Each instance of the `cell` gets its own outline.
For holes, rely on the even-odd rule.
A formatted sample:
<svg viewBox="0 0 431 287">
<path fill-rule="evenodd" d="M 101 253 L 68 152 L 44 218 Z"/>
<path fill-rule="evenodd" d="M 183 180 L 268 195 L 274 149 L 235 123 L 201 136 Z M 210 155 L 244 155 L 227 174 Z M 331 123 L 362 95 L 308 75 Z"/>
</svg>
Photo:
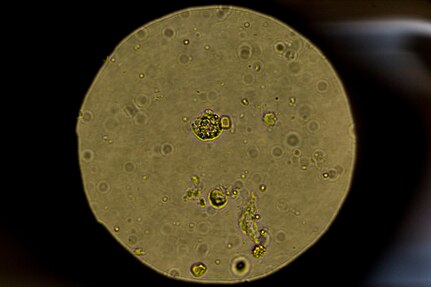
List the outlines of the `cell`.
<svg viewBox="0 0 431 287">
<path fill-rule="evenodd" d="M 276 113 L 272 111 L 267 111 L 263 113 L 262 117 L 262 121 L 265 126 L 270 127 L 274 127 L 278 120 Z"/>
<path fill-rule="evenodd" d="M 284 154 L 284 150 L 281 145 L 277 145 L 279 144 L 275 145 L 271 148 L 271 155 L 274 159 L 278 159 L 282 158 Z"/>
<path fill-rule="evenodd" d="M 286 47 L 286 48 L 283 53 L 284 58 L 289 62 L 294 62 L 296 59 L 297 61 L 297 51 L 294 49 L 290 47 Z M 290 63 L 292 64 L 294 63 Z"/>
<path fill-rule="evenodd" d="M 252 85 L 254 83 L 255 79 L 254 75 L 249 73 L 245 73 L 244 75 L 243 73 L 242 80 L 243 84 L 247 86 Z"/>
<path fill-rule="evenodd" d="M 191 274 L 195 277 L 200 277 L 204 276 L 208 269 L 204 262 L 196 262 L 191 265 L 190 270 Z"/>
<path fill-rule="evenodd" d="M 234 276 L 244 277 L 245 276 L 249 274 L 251 267 L 250 261 L 249 260 L 246 256 L 242 255 L 236 255 L 231 261 L 231 265 L 230 270 Z"/>
<path fill-rule="evenodd" d="M 315 164 L 320 166 L 326 162 L 328 157 L 326 151 L 323 150 L 319 148 L 320 149 L 315 149 L 312 153 L 311 159 Z"/>
<path fill-rule="evenodd" d="M 264 184 L 260 184 L 259 187 L 259 191 L 263 192 L 267 190 L 267 186 Z"/>
<path fill-rule="evenodd" d="M 256 258 L 260 258 L 264 256 L 266 252 L 266 247 L 260 244 L 255 244 L 257 245 L 254 245 L 251 251 L 252 255 Z"/>
<path fill-rule="evenodd" d="M 178 268 L 170 268 L 168 271 L 168 275 L 173 278 L 177 278 L 180 277 L 180 272 Z"/>
<path fill-rule="evenodd" d="M 251 65 L 250 63 L 249 68 L 253 71 L 257 73 L 261 72 L 264 68 L 264 65 L 262 61 L 256 60 L 258 61 L 254 61 Z"/>
<path fill-rule="evenodd" d="M 202 259 L 206 258 L 209 252 L 209 245 L 205 242 L 201 242 L 203 243 L 197 243 L 194 248 L 196 256 L 201 259 Z"/>
<path fill-rule="evenodd" d="M 313 109 L 310 105 L 306 104 L 301 104 L 298 108 L 298 113 L 300 118 L 303 122 L 307 122 L 310 120 L 313 113 Z"/>
<path fill-rule="evenodd" d="M 138 237 L 134 234 L 130 234 L 132 235 L 129 235 L 127 241 L 128 239 L 128 243 L 130 246 L 134 246 L 136 245 L 138 241 Z"/>
<path fill-rule="evenodd" d="M 122 168 L 124 172 L 129 173 L 133 173 L 136 169 L 136 167 L 134 163 L 129 161 L 128 161 L 124 163 Z"/>
<path fill-rule="evenodd" d="M 135 105 L 131 103 L 130 104 L 124 105 L 122 109 L 125 115 L 129 118 L 134 118 L 137 114 L 139 111 Z"/>
<path fill-rule="evenodd" d="M 193 57 L 187 54 L 180 54 L 178 57 L 178 62 L 183 65 L 186 65 L 192 62 Z"/>
<path fill-rule="evenodd" d="M 84 149 L 81 153 L 81 157 L 83 161 L 88 162 L 92 162 L 94 159 L 94 154 L 93 150 L 89 149 Z"/>
<path fill-rule="evenodd" d="M 237 54 L 240 60 L 244 61 L 248 60 L 252 57 L 253 53 L 253 47 L 250 43 L 246 42 L 241 42 L 243 43 L 240 43 L 237 49 Z"/>
<path fill-rule="evenodd" d="M 183 39 L 182 43 L 183 43 L 184 46 L 186 46 L 190 45 L 191 41 L 188 39 Z"/>
<path fill-rule="evenodd" d="M 171 155 L 174 151 L 174 145 L 172 143 L 168 142 L 161 144 L 161 146 L 160 151 L 163 156 L 167 156 Z"/>
<path fill-rule="evenodd" d="M 204 112 L 198 115 L 191 125 L 193 133 L 199 140 L 204 141 L 211 141 L 216 139 L 222 134 L 223 128 L 221 122 L 221 117 L 210 109 L 206 109 Z"/>
<path fill-rule="evenodd" d="M 302 66 L 301 68 L 301 63 L 300 63 L 296 61 L 294 62 L 289 63 L 288 67 L 288 71 L 292 73 L 293 74 L 298 74 L 301 70 Z"/>
<path fill-rule="evenodd" d="M 142 111 L 140 111 L 135 115 L 134 119 L 134 123 L 137 125 L 141 125 L 142 126 L 147 124 L 148 122 L 148 117 L 146 113 Z"/>
<path fill-rule="evenodd" d="M 281 56 L 283 55 L 287 48 L 285 41 L 279 40 L 273 44 L 273 46 L 275 53 Z"/>
<path fill-rule="evenodd" d="M 162 33 L 163 37 L 170 40 L 171 39 L 175 37 L 175 30 L 173 28 L 169 27 L 165 27 L 162 31 Z"/>
<path fill-rule="evenodd" d="M 149 36 L 149 32 L 148 28 L 145 27 L 140 29 L 135 33 L 135 37 L 140 41 L 143 41 L 147 40 L 148 36 Z"/>
<path fill-rule="evenodd" d="M 116 118 L 112 117 L 109 117 L 104 120 L 103 125 L 104 129 L 108 131 L 117 131 L 119 129 L 120 125 L 120 123 Z"/>
<path fill-rule="evenodd" d="M 216 18 L 219 20 L 224 21 L 230 16 L 232 12 L 232 8 L 231 6 L 221 5 L 215 11 Z"/>
<path fill-rule="evenodd" d="M 151 103 L 151 97 L 146 94 L 139 94 L 134 98 L 134 102 L 138 108 L 139 109 L 144 109 L 149 107 Z"/>
<path fill-rule="evenodd" d="M 301 146 L 302 142 L 302 138 L 298 132 L 294 131 L 291 131 L 287 133 L 284 140 L 284 144 L 289 148 L 297 148 Z"/>
<path fill-rule="evenodd" d="M 94 115 L 91 111 L 87 110 L 83 111 L 80 111 L 78 118 L 81 122 L 82 123 L 86 124 L 90 122 L 94 119 Z"/>
<path fill-rule="evenodd" d="M 183 11 L 179 14 L 182 19 L 188 19 L 190 17 L 191 13 L 189 10 L 185 10 Z"/>
<path fill-rule="evenodd" d="M 102 193 L 106 193 L 110 191 L 111 187 L 109 182 L 105 180 L 102 180 L 98 181 L 98 182 L 96 186 L 98 187 L 96 187 L 98 191 Z"/>
<path fill-rule="evenodd" d="M 210 206 L 216 209 L 220 209 L 226 206 L 226 205 L 228 201 L 226 196 L 223 191 L 218 188 L 216 188 L 209 192 L 208 199 Z"/>
<path fill-rule="evenodd" d="M 329 84 L 327 83 L 329 82 L 323 79 L 322 79 L 318 81 L 317 80 L 316 87 L 316 88 L 319 93 L 323 93 L 327 92 Z"/>
<path fill-rule="evenodd" d="M 257 159 L 255 158 L 259 157 L 260 153 L 260 149 L 255 145 L 250 145 L 249 147 L 248 145 L 247 152 L 247 156 L 252 159 Z"/>
<path fill-rule="evenodd" d="M 246 106 L 249 105 L 249 100 L 246 98 L 242 98 L 241 101 L 242 104 Z"/>
<path fill-rule="evenodd" d="M 221 125 L 222 129 L 230 129 L 232 127 L 232 123 L 231 119 L 229 115 L 222 115 L 221 118 Z"/>
<path fill-rule="evenodd" d="M 211 229 L 211 224 L 207 221 L 203 221 L 201 222 L 197 225 L 197 229 L 199 233 L 205 235 L 209 233 Z"/>
<path fill-rule="evenodd" d="M 315 120 L 310 120 L 307 124 L 307 131 L 313 134 L 319 131 L 320 127 L 320 125 L 319 121 Z"/>
<path fill-rule="evenodd" d="M 276 232 L 275 237 L 275 242 L 278 243 L 283 243 L 286 239 L 286 233 L 282 230 L 280 230 Z"/>
</svg>

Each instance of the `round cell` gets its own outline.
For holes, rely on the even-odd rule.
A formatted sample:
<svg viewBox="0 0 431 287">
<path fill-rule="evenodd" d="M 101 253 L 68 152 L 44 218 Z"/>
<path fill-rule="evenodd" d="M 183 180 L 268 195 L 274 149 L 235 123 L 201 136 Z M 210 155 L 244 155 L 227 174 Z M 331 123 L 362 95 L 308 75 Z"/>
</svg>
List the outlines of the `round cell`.
<svg viewBox="0 0 431 287">
<path fill-rule="evenodd" d="M 170 143 L 163 143 L 160 148 L 160 151 L 163 156 L 167 156 L 173 153 L 174 151 L 174 146 Z"/>
<path fill-rule="evenodd" d="M 274 18 L 245 8 L 226 6 L 193 7 L 172 13 L 139 27 L 119 43 L 92 82 L 79 110 L 76 125 L 79 163 L 85 194 L 95 217 L 128 253 L 153 272 L 157 272 L 171 279 L 207 284 L 237 283 L 270 276 L 293 261 L 315 243 L 331 225 L 349 190 L 355 158 L 355 132 L 348 99 L 338 76 L 327 59 L 317 47 L 289 26 Z"/>
<path fill-rule="evenodd" d="M 295 148 L 300 147 L 302 142 L 302 138 L 299 133 L 294 131 L 291 131 L 287 133 L 284 140 L 286 146 L 290 148 Z"/>
<path fill-rule="evenodd" d="M 252 56 L 253 52 L 253 48 L 251 44 L 247 42 L 242 42 L 238 47 L 238 51 L 237 51 L 239 59 L 244 61 L 245 60 L 249 60 Z"/>
<path fill-rule="evenodd" d="M 86 149 L 82 151 L 81 155 L 81 159 L 85 162 L 91 162 L 94 158 L 94 153 L 93 151 L 89 149 Z"/>
<path fill-rule="evenodd" d="M 276 145 L 271 148 L 271 156 L 275 159 L 279 159 L 283 157 L 284 153 L 284 151 L 281 145 Z"/>
<path fill-rule="evenodd" d="M 135 104 L 136 104 L 138 108 L 146 108 L 150 105 L 151 101 L 151 99 L 148 95 L 144 94 L 140 94 L 135 97 Z"/>
<path fill-rule="evenodd" d="M 175 32 L 174 29 L 170 28 L 171 27 L 167 27 L 162 30 L 162 34 L 165 38 L 170 39 L 171 39 L 175 36 Z"/>
</svg>

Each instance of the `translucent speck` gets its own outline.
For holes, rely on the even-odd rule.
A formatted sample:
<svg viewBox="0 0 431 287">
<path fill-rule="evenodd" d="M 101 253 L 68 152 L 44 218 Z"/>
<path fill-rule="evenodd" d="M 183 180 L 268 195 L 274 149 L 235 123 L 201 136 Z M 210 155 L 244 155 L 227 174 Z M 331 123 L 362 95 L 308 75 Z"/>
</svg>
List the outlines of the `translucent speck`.
<svg viewBox="0 0 431 287">
<path fill-rule="evenodd" d="M 245 28 L 249 28 L 251 26 L 249 22 L 245 22 L 244 25 Z"/>
</svg>

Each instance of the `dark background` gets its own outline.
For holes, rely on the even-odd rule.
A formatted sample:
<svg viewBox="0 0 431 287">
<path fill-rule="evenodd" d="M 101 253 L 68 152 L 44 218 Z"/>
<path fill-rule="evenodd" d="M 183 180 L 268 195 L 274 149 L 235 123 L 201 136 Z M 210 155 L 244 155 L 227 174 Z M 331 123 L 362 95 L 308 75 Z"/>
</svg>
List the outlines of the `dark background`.
<svg viewBox="0 0 431 287">
<path fill-rule="evenodd" d="M 431 22 L 431 4 L 426 1 L 341 1 L 225 1 L 219 2 L 197 1 L 158 1 L 131 5 L 122 1 L 94 7 L 66 2 L 45 7 L 38 5 L 24 7 L 32 16 L 14 19 L 26 27 L 15 32 L 5 45 L 12 46 L 17 55 L 4 54 L 5 59 L 17 59 L 9 72 L 20 80 L 14 87 L 19 112 L 19 121 L 14 121 L 8 141 L 13 149 L 6 149 L 5 155 L 13 159 L 3 180 L 11 183 L 3 187 L 2 216 L 4 224 L 0 230 L 0 286 L 98 286 L 110 284 L 125 286 L 173 285 L 183 286 L 192 284 L 169 280 L 141 264 L 118 244 L 103 227 L 96 222 L 87 203 L 80 180 L 75 129 L 77 115 L 84 96 L 104 60 L 121 40 L 138 27 L 171 12 L 188 7 L 222 3 L 251 8 L 279 19 L 291 26 L 316 44 L 330 60 L 343 82 L 349 97 L 355 119 L 358 144 L 356 169 L 350 194 L 331 228 L 316 244 L 287 267 L 267 278 L 249 283 L 250 286 L 303 286 L 345 283 L 350 285 L 381 286 L 376 271 L 399 244 L 431 246 L 431 217 L 424 199 L 430 199 L 431 79 L 430 38 L 412 33 L 401 46 L 394 47 L 390 42 L 369 35 L 374 31 L 364 31 L 359 35 L 349 29 L 351 21 L 367 21 L 371 19 L 420 19 Z M 407 60 L 395 68 L 390 56 L 376 67 L 373 55 L 377 50 L 382 55 L 393 55 L 393 50 L 400 51 L 394 58 Z M 402 286 L 431 286 L 425 281 L 413 275 Z M 423 262 L 412 262 L 416 269 L 431 270 L 430 258 Z M 355 46 L 350 40 L 356 37 L 365 45 Z M 392 271 L 401 273 L 406 266 L 401 264 Z M 408 65 L 411 55 L 420 65 Z M 420 75 L 404 83 L 403 76 Z M 347 35 L 333 27 L 347 28 Z M 396 73 L 400 78 L 391 78 Z M 18 146 L 19 152 L 12 151 Z"/>
</svg>

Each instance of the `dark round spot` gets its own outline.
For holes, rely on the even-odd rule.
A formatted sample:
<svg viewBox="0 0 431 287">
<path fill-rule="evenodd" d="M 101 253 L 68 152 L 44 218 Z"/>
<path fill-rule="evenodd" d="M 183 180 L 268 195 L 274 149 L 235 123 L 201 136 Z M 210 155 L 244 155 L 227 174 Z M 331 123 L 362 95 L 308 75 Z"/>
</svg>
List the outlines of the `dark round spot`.
<svg viewBox="0 0 431 287">
<path fill-rule="evenodd" d="M 245 269 L 246 265 L 244 261 L 240 260 L 241 261 L 236 262 L 235 268 L 240 272 Z"/>
</svg>

